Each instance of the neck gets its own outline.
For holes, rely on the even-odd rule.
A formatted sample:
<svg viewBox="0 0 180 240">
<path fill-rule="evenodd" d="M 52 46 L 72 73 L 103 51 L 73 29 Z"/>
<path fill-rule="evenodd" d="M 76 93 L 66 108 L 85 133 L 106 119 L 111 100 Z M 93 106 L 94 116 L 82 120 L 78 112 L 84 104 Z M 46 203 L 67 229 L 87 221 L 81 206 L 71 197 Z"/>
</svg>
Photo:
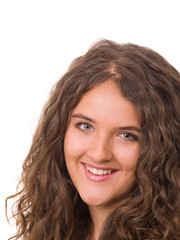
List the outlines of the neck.
<svg viewBox="0 0 180 240">
<path fill-rule="evenodd" d="M 106 219 L 114 209 L 110 209 L 99 207 L 95 207 L 89 206 L 89 210 L 93 224 L 93 229 L 92 240 L 98 240 L 100 236 L 101 232 L 102 229 Z"/>
</svg>

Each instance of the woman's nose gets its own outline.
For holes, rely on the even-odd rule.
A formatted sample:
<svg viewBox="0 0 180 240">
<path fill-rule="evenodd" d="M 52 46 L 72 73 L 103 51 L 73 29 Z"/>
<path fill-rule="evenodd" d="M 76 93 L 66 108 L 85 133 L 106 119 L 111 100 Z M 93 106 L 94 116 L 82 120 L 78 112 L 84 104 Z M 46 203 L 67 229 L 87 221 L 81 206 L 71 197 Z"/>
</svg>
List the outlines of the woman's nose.
<svg viewBox="0 0 180 240">
<path fill-rule="evenodd" d="M 96 163 L 101 162 L 107 161 L 111 160 L 112 156 L 112 146 L 111 141 L 108 137 L 102 136 L 96 136 L 93 140 L 93 141 L 91 145 L 88 150 L 88 155 L 91 159 L 93 161 Z"/>
</svg>

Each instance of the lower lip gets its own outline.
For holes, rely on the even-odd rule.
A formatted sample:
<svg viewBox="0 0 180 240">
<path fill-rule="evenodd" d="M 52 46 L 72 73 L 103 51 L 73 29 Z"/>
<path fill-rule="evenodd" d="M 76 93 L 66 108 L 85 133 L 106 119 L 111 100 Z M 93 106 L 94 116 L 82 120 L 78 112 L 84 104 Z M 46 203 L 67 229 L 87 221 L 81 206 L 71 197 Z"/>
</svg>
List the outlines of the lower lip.
<svg viewBox="0 0 180 240">
<path fill-rule="evenodd" d="M 113 172 L 113 173 L 105 175 L 96 175 L 88 171 L 85 165 L 85 164 L 82 163 L 82 164 L 86 177 L 90 180 L 94 182 L 102 182 L 107 180 L 114 176 L 118 171 Z"/>
</svg>

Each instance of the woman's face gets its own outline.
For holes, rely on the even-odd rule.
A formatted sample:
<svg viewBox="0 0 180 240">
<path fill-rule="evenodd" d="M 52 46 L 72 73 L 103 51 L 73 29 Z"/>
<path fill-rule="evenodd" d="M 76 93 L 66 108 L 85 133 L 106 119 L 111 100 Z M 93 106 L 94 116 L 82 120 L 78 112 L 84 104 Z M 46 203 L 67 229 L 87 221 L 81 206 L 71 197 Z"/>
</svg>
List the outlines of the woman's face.
<svg viewBox="0 0 180 240">
<path fill-rule="evenodd" d="M 139 144 L 140 126 L 140 121 L 137 113 L 133 105 L 123 96 L 118 88 L 113 81 L 109 80 L 93 88 L 84 95 L 79 103 L 74 109 L 71 116 L 70 122 L 65 135 L 64 145 L 65 159 L 69 174 L 73 182 L 83 201 L 90 206 L 99 206 L 104 207 L 109 206 L 113 206 L 117 204 L 121 195 L 125 193 L 132 187 L 135 182 L 135 172 L 140 150 Z"/>
</svg>

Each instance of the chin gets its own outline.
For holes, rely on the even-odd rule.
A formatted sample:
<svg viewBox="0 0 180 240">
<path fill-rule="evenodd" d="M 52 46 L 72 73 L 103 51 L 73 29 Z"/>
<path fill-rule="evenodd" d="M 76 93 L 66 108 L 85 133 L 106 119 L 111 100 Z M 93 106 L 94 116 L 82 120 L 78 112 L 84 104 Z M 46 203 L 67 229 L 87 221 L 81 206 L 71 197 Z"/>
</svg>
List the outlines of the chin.
<svg viewBox="0 0 180 240">
<path fill-rule="evenodd" d="M 80 194 L 81 199 L 89 206 L 94 206 L 94 207 L 98 206 L 102 206 L 106 204 L 106 203 L 105 199 L 102 199 L 102 196 L 99 196 L 99 198 L 96 194 L 96 196 L 92 195 L 87 195 L 89 194 L 81 196 Z"/>
</svg>

